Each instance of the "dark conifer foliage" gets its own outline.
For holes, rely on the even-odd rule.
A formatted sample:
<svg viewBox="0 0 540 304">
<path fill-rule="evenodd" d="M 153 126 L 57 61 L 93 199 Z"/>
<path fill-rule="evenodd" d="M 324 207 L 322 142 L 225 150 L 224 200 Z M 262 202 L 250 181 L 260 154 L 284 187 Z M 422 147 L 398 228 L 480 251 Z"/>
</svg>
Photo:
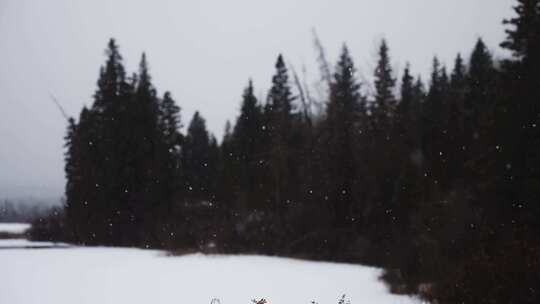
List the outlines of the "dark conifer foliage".
<svg viewBox="0 0 540 304">
<path fill-rule="evenodd" d="M 210 157 L 210 152 L 211 138 L 206 128 L 206 122 L 201 116 L 199 112 L 195 112 L 188 128 L 182 153 L 184 174 L 184 187 L 187 192 L 186 197 L 194 201 L 206 200 L 210 201 L 212 193 L 210 188 L 210 184 L 211 169 L 209 165 Z"/>
<path fill-rule="evenodd" d="M 325 179 L 327 183 L 326 192 L 332 207 L 331 212 L 334 218 L 334 225 L 341 226 L 349 226 L 353 219 L 354 187 L 358 177 L 358 170 L 355 159 L 357 126 L 360 116 L 365 113 L 364 103 L 359 91 L 360 86 L 355 77 L 355 67 L 346 45 L 344 46 L 336 68 L 330 92 L 330 98 L 327 108 L 327 119 L 324 126 L 324 138 L 323 142 L 325 154 L 324 161 L 327 165 L 326 171 L 328 175 Z"/>
<path fill-rule="evenodd" d="M 396 100 L 393 92 L 396 81 L 393 77 L 389 54 L 389 49 L 387 45 L 386 40 L 382 40 L 379 50 L 379 56 L 377 66 L 374 73 L 375 79 L 374 83 L 375 85 L 375 103 L 372 111 L 377 124 L 382 125 L 388 123 L 389 118 L 394 112 L 396 104 Z"/>
<path fill-rule="evenodd" d="M 164 176 L 169 176 L 165 178 L 164 182 L 169 184 L 169 188 L 167 192 L 172 192 L 177 191 L 178 184 L 181 177 L 181 164 L 180 160 L 181 152 L 181 145 L 183 142 L 183 137 L 179 130 L 182 126 L 180 115 L 180 108 L 173 99 L 170 92 L 165 92 L 165 93 L 159 105 L 159 124 L 160 132 L 158 135 L 163 137 L 163 141 L 164 163 L 166 172 Z"/>
<path fill-rule="evenodd" d="M 251 79 L 242 96 L 242 103 L 239 116 L 234 129 L 233 137 L 234 153 L 237 183 L 234 191 L 237 199 L 238 209 L 242 214 L 246 214 L 251 210 L 262 210 L 264 205 L 264 197 L 260 195 L 267 189 L 262 189 L 264 182 L 264 172 L 262 169 L 265 164 L 264 160 L 266 159 L 263 137 L 263 128 L 265 128 L 261 106 L 254 94 L 254 88 Z"/>
<path fill-rule="evenodd" d="M 540 108 L 539 104 L 540 96 L 540 35 L 540 2 L 536 0 L 518 0 L 515 9 L 517 16 L 504 22 L 508 25 L 507 38 L 501 45 L 513 53 L 513 58 L 505 63 L 505 89 L 504 93 L 508 94 L 504 101 L 499 104 L 497 120 L 505 123 L 497 124 L 498 132 L 505 131 L 503 151 L 499 151 L 499 155 L 503 155 L 501 166 L 507 166 L 505 184 L 509 201 L 520 201 L 526 209 L 518 212 L 507 202 L 506 209 L 520 223 L 539 227 L 537 219 L 540 213 L 540 208 L 538 202 L 540 177 L 540 131 L 538 127 L 540 123 Z M 528 231 L 526 227 L 521 227 L 522 232 Z"/>
<path fill-rule="evenodd" d="M 101 70 L 92 108 L 82 110 L 78 123 L 71 121 L 67 137 L 66 172 L 68 183 L 66 188 L 67 206 L 67 217 L 72 241 L 88 244 L 106 244 L 152 246 L 158 245 L 154 227 L 154 220 L 161 205 L 165 204 L 174 186 L 178 168 L 177 160 L 179 135 L 176 130 L 178 126 L 178 110 L 168 94 L 160 101 L 152 84 L 145 55 L 141 59 L 138 75 L 132 79 L 126 79 L 121 56 L 115 41 L 111 40 L 106 51 L 107 62 Z"/>
<path fill-rule="evenodd" d="M 275 65 L 276 72 L 272 78 L 272 86 L 268 94 L 267 107 L 266 107 L 269 126 L 269 135 L 270 139 L 269 144 L 269 160 L 272 170 L 273 206 L 278 214 L 284 209 L 284 202 L 290 198 L 287 192 L 288 183 L 291 176 L 290 167 L 292 151 L 291 150 L 291 132 L 293 125 L 294 116 L 292 112 L 294 98 L 290 87 L 288 71 L 286 67 L 282 56 L 280 54 Z"/>
<path fill-rule="evenodd" d="M 521 60 L 525 65 L 532 64 L 531 69 L 537 67 L 539 63 L 538 60 L 540 48 L 540 31 L 539 27 L 540 21 L 540 2 L 537 0 L 517 0 L 518 4 L 514 8 L 517 15 L 513 18 L 504 20 L 504 24 L 512 26 L 506 29 L 507 36 L 506 40 L 500 44 L 501 46 L 508 49 L 513 52 L 513 56 L 518 60 Z"/>
<path fill-rule="evenodd" d="M 507 39 L 501 44 L 514 55 L 500 63 L 480 38 L 472 48 L 470 59 L 457 54 L 451 70 L 434 57 L 431 75 L 426 86 L 407 64 L 397 82 L 386 41 L 381 42 L 374 76 L 374 96 L 363 95 L 366 84 L 358 80 L 352 54 L 344 45 L 331 78 L 325 64 L 325 82 L 330 88 L 323 100 L 326 110 L 317 115 L 307 110 L 302 82 L 294 72 L 296 88 L 291 85 L 285 59 L 279 54 L 266 100 L 258 100 L 251 80 L 241 95 L 240 112 L 233 124 L 227 123 L 221 143 L 208 131 L 202 114 L 196 111 L 183 134 L 179 107 L 168 91 L 161 97 L 152 83 L 147 58 L 143 53 L 138 72 L 127 78 L 116 42 L 112 39 L 107 46 L 105 65 L 101 68 L 92 107 L 82 109 L 78 120 L 69 119 L 65 145 L 66 201 L 63 224 L 58 215 L 50 218 L 57 234 L 60 226 L 62 240 L 78 243 L 167 248 L 174 251 L 242 252 L 287 255 L 307 258 L 367 263 L 387 268 L 385 277 L 396 291 L 419 293 L 436 303 L 538 303 L 539 260 L 540 132 L 539 0 L 517 0 L 516 16 L 507 21 Z"/>
</svg>

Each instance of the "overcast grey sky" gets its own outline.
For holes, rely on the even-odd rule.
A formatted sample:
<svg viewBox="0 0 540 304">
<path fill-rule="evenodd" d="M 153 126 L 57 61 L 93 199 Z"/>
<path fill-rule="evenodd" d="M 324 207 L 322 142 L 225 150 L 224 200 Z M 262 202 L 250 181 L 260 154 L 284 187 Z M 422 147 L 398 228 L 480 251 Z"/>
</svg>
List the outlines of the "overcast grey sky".
<svg viewBox="0 0 540 304">
<path fill-rule="evenodd" d="M 427 74 L 433 56 L 437 55 L 449 65 L 458 51 L 468 55 L 476 39 L 482 36 L 496 56 L 504 55 L 497 45 L 505 37 L 501 19 L 512 15 L 513 0 L 273 0 L 269 1 L 253 0 L 144 1 L 0 0 L 0 197 L 61 194 L 63 190 L 63 141 L 65 122 L 51 102 L 49 94 L 55 94 L 70 115 L 77 116 L 83 105 L 91 103 L 99 68 L 104 61 L 103 51 L 109 38 L 116 37 L 129 72 L 135 70 L 142 51 L 147 52 L 153 78 L 159 92 L 169 89 L 182 108 L 183 119 L 186 124 L 196 108 L 206 118 L 211 131 L 221 136 L 225 121 L 236 117 L 242 91 L 249 77 L 253 78 L 259 95 L 263 96 L 269 86 L 276 56 L 280 52 L 298 68 L 305 64 L 312 76 L 316 71 L 312 43 L 311 28 L 316 28 L 331 60 L 335 59 L 343 42 L 347 42 L 356 62 L 361 77 L 369 77 L 373 70 L 377 43 L 384 37 L 389 41 L 394 68 L 402 69 L 409 60 L 415 73 Z"/>
</svg>

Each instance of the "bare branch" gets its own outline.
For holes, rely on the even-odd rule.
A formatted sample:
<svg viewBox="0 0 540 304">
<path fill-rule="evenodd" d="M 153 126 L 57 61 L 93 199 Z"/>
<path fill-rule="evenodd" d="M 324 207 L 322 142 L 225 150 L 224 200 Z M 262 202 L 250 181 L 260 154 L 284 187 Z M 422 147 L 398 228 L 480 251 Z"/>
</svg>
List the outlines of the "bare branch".
<svg viewBox="0 0 540 304">
<path fill-rule="evenodd" d="M 315 28 L 313 28 L 312 31 L 314 47 L 317 54 L 317 62 L 318 62 L 321 75 L 321 78 L 327 85 L 329 89 L 331 84 L 332 78 L 330 65 L 326 57 L 325 50 L 316 32 Z"/>
<path fill-rule="evenodd" d="M 69 116 L 59 102 L 51 92 L 50 95 L 50 96 L 52 100 L 55 104 L 64 118 L 69 122 L 70 118 Z"/>
<path fill-rule="evenodd" d="M 294 82 L 298 90 L 299 94 L 299 98 L 302 104 L 303 112 L 305 118 L 310 124 L 311 122 L 311 109 L 310 111 L 311 106 L 307 100 L 303 84 L 295 69 L 293 64 L 289 62 L 288 64 L 293 76 Z"/>
</svg>

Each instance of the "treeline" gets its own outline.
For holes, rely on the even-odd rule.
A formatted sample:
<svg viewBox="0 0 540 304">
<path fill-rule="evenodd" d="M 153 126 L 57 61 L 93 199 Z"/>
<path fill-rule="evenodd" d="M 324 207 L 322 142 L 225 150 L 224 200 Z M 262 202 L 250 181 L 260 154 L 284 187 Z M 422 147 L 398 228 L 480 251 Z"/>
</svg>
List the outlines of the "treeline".
<svg viewBox="0 0 540 304">
<path fill-rule="evenodd" d="M 277 59 L 272 83 L 265 100 L 257 100 L 251 80 L 242 94 L 240 114 L 233 125 L 228 123 L 221 143 L 207 131 L 202 115 L 196 112 L 183 134 L 179 108 L 169 92 L 159 96 L 152 82 L 144 54 L 137 74 L 127 75 L 115 40 L 108 42 L 107 60 L 101 71 L 92 107 L 83 109 L 78 120 L 70 119 L 66 143 L 66 200 L 63 240 L 88 245 L 115 245 L 165 248 L 178 251 L 199 250 L 230 253 L 249 252 L 367 263 L 387 268 L 386 278 L 397 292 L 417 292 L 440 303 L 538 303 L 540 264 L 540 129 L 540 1 L 518 0 L 515 18 L 507 20 L 507 38 L 501 45 L 512 53 L 511 58 L 496 62 L 481 39 L 476 43 L 469 58 L 458 55 L 449 69 L 435 57 L 429 81 L 414 77 L 408 65 L 397 80 L 386 41 L 381 42 L 374 77 L 374 94 L 366 95 L 348 49 L 344 46 L 332 73 L 321 54 L 322 77 L 328 90 L 322 112 L 313 111 L 314 100 L 304 82 L 288 69 L 281 54 Z"/>
<path fill-rule="evenodd" d="M 45 217 L 55 208 L 48 200 L 40 200 L 28 198 L 29 199 L 18 199 L 12 200 L 6 199 L 0 202 L 0 223 L 28 223 L 34 220 Z"/>
</svg>

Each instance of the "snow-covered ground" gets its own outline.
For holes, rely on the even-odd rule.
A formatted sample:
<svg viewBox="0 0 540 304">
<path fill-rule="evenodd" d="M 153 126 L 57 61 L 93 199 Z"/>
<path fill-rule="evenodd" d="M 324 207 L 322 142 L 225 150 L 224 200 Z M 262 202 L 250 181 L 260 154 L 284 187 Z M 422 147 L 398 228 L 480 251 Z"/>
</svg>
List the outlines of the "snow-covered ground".
<svg viewBox="0 0 540 304">
<path fill-rule="evenodd" d="M 336 304 L 341 295 L 345 293 L 352 304 L 417 303 L 413 298 L 390 295 L 378 278 L 381 270 L 355 265 L 303 261 L 291 259 L 257 256 L 231 256 L 194 254 L 183 256 L 171 257 L 160 251 L 119 248 L 82 248 L 73 247 L 48 249 L 0 249 L 0 303 L 48 304 L 89 303 L 95 304 L 118 303 L 142 304 L 169 303 L 209 304 L 213 298 L 218 298 L 221 304 L 251 304 L 251 300 L 264 298 L 271 304 L 310 304 L 312 300 L 320 304 Z"/>
<path fill-rule="evenodd" d="M 68 247 L 69 245 L 61 243 L 41 242 L 30 241 L 25 239 L 0 239 L 0 249 L 24 248 L 34 248 L 57 247 Z"/>
<path fill-rule="evenodd" d="M 0 233 L 20 234 L 24 233 L 26 230 L 30 228 L 30 224 L 24 223 L 0 223 Z"/>
</svg>

